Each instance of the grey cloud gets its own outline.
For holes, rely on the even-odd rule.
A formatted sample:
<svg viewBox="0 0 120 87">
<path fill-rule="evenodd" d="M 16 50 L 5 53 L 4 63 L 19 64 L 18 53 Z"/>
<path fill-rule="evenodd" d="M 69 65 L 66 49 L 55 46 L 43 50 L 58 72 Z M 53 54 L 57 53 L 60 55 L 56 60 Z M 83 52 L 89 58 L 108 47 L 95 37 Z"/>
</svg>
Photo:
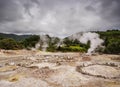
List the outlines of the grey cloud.
<svg viewBox="0 0 120 87">
<path fill-rule="evenodd" d="M 120 5 L 120 0 L 1 0 L 0 3 L 0 31 L 3 32 L 23 33 L 29 33 L 38 34 L 42 32 L 43 33 L 47 33 L 62 37 L 68 35 L 78 32 L 83 31 L 87 31 L 91 29 L 100 30 L 105 30 L 109 28 L 113 28 L 115 27 L 119 28 L 120 20 L 120 11 L 119 13 Z"/>
<path fill-rule="evenodd" d="M 86 10 L 91 11 L 96 11 L 92 6 L 89 6 L 85 7 Z"/>
<path fill-rule="evenodd" d="M 15 0 L 0 0 L 0 22 L 9 21 L 14 21 L 22 18 L 22 15 L 19 10 L 20 10 L 17 3 L 16 4 Z M 17 1 L 18 0 L 16 0 L 16 1 Z"/>
<path fill-rule="evenodd" d="M 120 0 L 102 0 L 101 4 L 102 10 L 101 11 L 102 17 L 108 20 L 115 22 L 120 22 Z"/>
</svg>

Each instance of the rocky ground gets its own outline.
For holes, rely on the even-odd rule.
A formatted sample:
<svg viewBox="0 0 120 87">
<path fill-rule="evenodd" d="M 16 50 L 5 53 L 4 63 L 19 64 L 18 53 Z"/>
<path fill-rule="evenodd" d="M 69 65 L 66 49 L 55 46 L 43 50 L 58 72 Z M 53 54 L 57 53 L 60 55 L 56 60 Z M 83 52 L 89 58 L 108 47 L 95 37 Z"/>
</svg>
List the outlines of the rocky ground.
<svg viewBox="0 0 120 87">
<path fill-rule="evenodd" d="M 17 50 L 12 51 L 10 50 L 1 50 L 0 53 L 0 87 L 120 87 L 120 55 L 113 55 L 101 54 L 103 55 L 95 54 L 90 56 L 80 53 L 53 53 L 37 51 Z"/>
</svg>

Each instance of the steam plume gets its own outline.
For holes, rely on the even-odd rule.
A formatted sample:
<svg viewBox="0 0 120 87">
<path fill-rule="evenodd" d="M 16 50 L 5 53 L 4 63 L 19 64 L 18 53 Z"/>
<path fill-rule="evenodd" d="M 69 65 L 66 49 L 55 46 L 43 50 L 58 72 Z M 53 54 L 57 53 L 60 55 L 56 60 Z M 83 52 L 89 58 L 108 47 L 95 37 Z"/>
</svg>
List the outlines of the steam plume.
<svg viewBox="0 0 120 87">
<path fill-rule="evenodd" d="M 46 50 L 48 46 L 48 40 L 49 40 L 47 36 L 46 35 L 42 35 L 40 36 L 41 42 L 40 41 L 41 44 L 39 45 L 42 45 L 42 51 L 46 51 Z"/>
<path fill-rule="evenodd" d="M 83 34 L 80 38 L 80 42 L 86 44 L 87 44 L 88 41 L 90 41 L 90 48 L 88 50 L 87 54 L 89 54 L 89 55 L 93 52 L 94 52 L 97 47 L 98 47 L 99 45 L 100 47 L 103 42 L 103 40 L 98 37 L 100 36 L 96 33 L 86 32 L 88 33 L 83 33 Z"/>
</svg>

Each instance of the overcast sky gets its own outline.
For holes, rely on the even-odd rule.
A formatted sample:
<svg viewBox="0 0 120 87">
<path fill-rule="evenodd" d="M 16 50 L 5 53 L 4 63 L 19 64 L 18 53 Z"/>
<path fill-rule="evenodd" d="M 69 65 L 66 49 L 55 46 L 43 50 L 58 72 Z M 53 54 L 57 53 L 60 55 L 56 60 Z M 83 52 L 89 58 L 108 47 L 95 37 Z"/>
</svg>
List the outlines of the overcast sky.
<svg viewBox="0 0 120 87">
<path fill-rule="evenodd" d="M 43 33 L 53 35 L 62 37 L 73 34 L 74 33 L 82 31 L 97 30 L 116 29 L 116 28 L 120 29 L 120 0 L 0 0 L 0 32 L 15 33 L 19 34 L 30 33 L 35 34 L 39 34 Z"/>
</svg>

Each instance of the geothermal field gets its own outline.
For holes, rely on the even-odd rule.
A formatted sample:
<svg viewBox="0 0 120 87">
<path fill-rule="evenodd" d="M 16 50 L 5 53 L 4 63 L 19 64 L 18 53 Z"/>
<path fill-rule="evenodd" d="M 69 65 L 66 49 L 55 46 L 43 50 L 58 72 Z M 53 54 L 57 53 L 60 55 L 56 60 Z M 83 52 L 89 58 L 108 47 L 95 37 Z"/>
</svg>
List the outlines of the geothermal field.
<svg viewBox="0 0 120 87">
<path fill-rule="evenodd" d="M 65 53 L 58 52 L 54 53 L 38 51 L 37 50 L 33 51 L 23 50 L 1 50 L 0 53 L 0 87 L 120 87 L 120 55 L 116 55 L 100 54 L 87 55 L 84 53 L 67 53 L 69 52 Z"/>
</svg>

